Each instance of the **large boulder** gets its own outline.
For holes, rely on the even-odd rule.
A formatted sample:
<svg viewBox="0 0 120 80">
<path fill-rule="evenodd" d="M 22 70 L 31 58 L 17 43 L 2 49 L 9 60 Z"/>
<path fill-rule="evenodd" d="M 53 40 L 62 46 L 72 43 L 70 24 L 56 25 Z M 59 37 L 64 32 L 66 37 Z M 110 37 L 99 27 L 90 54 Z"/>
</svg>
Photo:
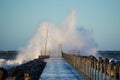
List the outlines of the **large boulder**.
<svg viewBox="0 0 120 80">
<path fill-rule="evenodd" d="M 5 80 L 5 79 L 8 75 L 8 74 L 7 70 L 1 67 L 0 68 L 0 80 Z"/>
</svg>

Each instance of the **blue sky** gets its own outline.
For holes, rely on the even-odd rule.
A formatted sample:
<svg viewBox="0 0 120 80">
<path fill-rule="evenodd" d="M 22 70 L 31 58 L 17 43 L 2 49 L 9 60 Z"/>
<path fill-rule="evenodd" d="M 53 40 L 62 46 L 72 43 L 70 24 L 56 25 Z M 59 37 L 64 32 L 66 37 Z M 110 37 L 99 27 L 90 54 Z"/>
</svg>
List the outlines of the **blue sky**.
<svg viewBox="0 0 120 80">
<path fill-rule="evenodd" d="M 101 50 L 120 50 L 120 35 L 119 37 L 120 31 L 120 0 L 0 0 L 0 50 L 11 50 L 18 49 L 26 45 L 27 45 L 28 42 L 35 33 L 36 31 L 39 26 L 40 22 L 47 21 L 48 21 L 56 25 L 59 25 L 69 13 L 70 9 L 73 8 L 76 10 L 76 24 L 79 26 L 84 26 L 85 28 L 90 30 L 93 31 L 92 37 L 93 36 L 98 45 L 98 49 Z"/>
</svg>

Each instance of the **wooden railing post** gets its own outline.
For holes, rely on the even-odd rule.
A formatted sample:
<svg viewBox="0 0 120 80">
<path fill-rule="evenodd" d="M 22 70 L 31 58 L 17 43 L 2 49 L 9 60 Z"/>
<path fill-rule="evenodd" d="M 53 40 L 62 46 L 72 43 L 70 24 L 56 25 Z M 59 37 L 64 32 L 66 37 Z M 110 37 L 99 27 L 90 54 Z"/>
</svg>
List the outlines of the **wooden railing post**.
<svg viewBox="0 0 120 80">
<path fill-rule="evenodd" d="M 89 56 L 90 60 L 90 80 L 93 80 L 94 76 L 94 72 L 93 74 L 94 70 L 94 61 L 95 57 L 91 55 Z"/>
<path fill-rule="evenodd" d="M 91 61 L 89 57 L 89 80 L 91 80 Z"/>
<path fill-rule="evenodd" d="M 98 60 L 93 56 L 88 56 L 90 57 L 84 56 L 82 56 L 70 54 L 66 54 L 62 53 L 62 57 L 70 64 L 73 66 L 80 72 L 89 80 L 108 80 L 106 79 L 110 80 L 112 79 L 116 80 L 120 80 L 120 63 L 119 65 L 113 61 L 109 62 L 109 59 L 105 58 L 104 61 L 104 63 L 101 57 L 98 58 Z M 108 78 L 107 76 L 108 74 Z"/>
<path fill-rule="evenodd" d="M 85 74 L 87 77 L 87 56 L 85 59 Z"/>
<path fill-rule="evenodd" d="M 120 63 L 119 65 L 119 69 L 118 72 L 119 70 L 119 74 L 118 77 L 119 75 L 119 80 L 120 80 Z"/>
<path fill-rule="evenodd" d="M 114 80 L 118 80 L 116 78 L 117 74 L 116 65 L 114 65 Z"/>
<path fill-rule="evenodd" d="M 78 71 L 80 71 L 80 63 L 81 65 L 80 60 L 80 55 L 78 58 Z"/>
<path fill-rule="evenodd" d="M 94 80 L 96 80 L 96 67 L 97 69 L 96 62 L 97 62 L 95 58 L 94 63 Z"/>
<path fill-rule="evenodd" d="M 82 71 L 82 61 L 80 56 L 80 66 L 79 69 L 81 73 Z"/>
<path fill-rule="evenodd" d="M 100 63 L 100 80 L 102 80 L 102 76 L 103 78 L 102 73 L 102 63 Z"/>
<path fill-rule="evenodd" d="M 97 79 L 99 80 L 99 66 L 100 66 L 98 61 L 97 64 Z"/>
<path fill-rule="evenodd" d="M 111 80 L 111 64 L 109 64 L 108 75 L 109 73 L 109 80 Z"/>
<path fill-rule="evenodd" d="M 91 58 L 90 60 L 90 80 L 91 80 Z"/>
<path fill-rule="evenodd" d="M 104 66 L 103 64 L 104 70 L 104 80 L 106 80 L 106 74 L 109 61 L 108 57 L 107 59 L 106 57 L 104 60 Z"/>
</svg>

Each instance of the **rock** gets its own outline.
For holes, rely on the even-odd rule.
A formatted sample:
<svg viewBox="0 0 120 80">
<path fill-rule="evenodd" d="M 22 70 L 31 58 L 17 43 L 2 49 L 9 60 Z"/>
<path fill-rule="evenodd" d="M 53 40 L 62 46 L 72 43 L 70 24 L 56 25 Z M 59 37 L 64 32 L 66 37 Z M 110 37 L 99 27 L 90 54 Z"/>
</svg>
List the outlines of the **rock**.
<svg viewBox="0 0 120 80">
<path fill-rule="evenodd" d="M 45 55 L 44 57 L 39 58 L 41 57 L 37 58 L 39 59 L 35 59 L 33 60 L 28 62 L 16 67 L 11 69 L 7 72 L 9 72 L 9 77 L 14 77 L 15 75 L 16 79 L 17 80 L 38 80 L 46 64 L 46 62 L 44 62 L 44 59 L 46 59 Z M 29 72 L 29 76 L 28 74 Z"/>
<path fill-rule="evenodd" d="M 6 69 L 0 67 L 0 80 L 5 80 L 5 79 L 8 75 L 8 73 Z"/>
</svg>

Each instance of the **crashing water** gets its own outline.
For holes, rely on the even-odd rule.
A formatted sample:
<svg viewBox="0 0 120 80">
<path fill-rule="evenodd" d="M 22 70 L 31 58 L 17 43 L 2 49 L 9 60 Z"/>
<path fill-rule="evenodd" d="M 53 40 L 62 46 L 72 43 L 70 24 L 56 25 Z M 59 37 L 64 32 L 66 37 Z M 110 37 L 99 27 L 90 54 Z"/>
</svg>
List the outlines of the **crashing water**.
<svg viewBox="0 0 120 80">
<path fill-rule="evenodd" d="M 63 45 L 62 46 L 62 50 L 65 52 L 68 52 L 68 50 L 80 50 L 81 53 L 79 54 L 84 55 L 95 55 L 97 50 L 97 46 L 95 41 L 91 34 L 91 32 L 83 27 L 77 26 L 76 25 L 76 21 L 75 17 L 76 17 L 75 11 L 73 8 L 70 12 L 70 15 L 67 16 L 59 26 L 57 26 L 49 22 L 41 22 L 39 27 L 34 36 L 29 40 L 28 45 L 20 49 L 20 51 L 15 60 L 5 61 L 7 65 L 16 64 L 22 64 L 25 60 L 26 62 L 32 60 L 36 58 L 40 55 L 40 50 L 45 50 L 46 32 L 46 31 L 48 27 L 48 36 L 47 47 L 46 49 L 49 50 L 57 50 L 59 44 Z"/>
</svg>

